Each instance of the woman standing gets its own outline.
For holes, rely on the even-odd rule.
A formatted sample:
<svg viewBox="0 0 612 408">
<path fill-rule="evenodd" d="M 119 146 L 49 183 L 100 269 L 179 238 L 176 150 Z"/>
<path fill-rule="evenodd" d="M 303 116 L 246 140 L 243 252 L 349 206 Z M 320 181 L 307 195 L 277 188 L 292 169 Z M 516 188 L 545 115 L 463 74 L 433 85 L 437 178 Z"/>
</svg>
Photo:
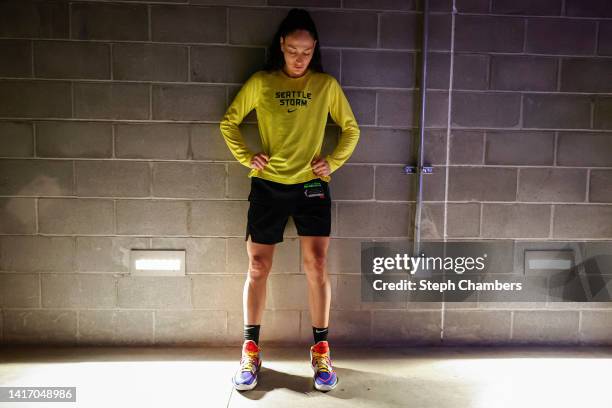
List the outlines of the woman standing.
<svg viewBox="0 0 612 408">
<path fill-rule="evenodd" d="M 266 69 L 254 73 L 245 83 L 227 110 L 220 124 L 221 132 L 235 159 L 250 169 L 251 187 L 245 240 L 249 259 L 249 266 L 243 293 L 244 340 L 239 368 L 233 378 L 234 387 L 240 391 L 255 388 L 262 361 L 259 344 L 259 334 L 265 302 L 267 278 L 271 268 L 275 244 L 283 241 L 283 232 L 289 216 L 292 216 L 299 236 L 304 268 L 308 280 L 309 305 L 314 341 L 310 349 L 310 360 L 314 373 L 314 387 L 319 390 L 332 390 L 339 381 L 332 365 L 327 338 L 331 297 L 331 288 L 326 269 L 327 252 L 331 227 L 331 200 L 329 188 L 330 174 L 341 166 L 352 154 L 359 138 L 359 129 L 350 106 L 337 80 L 332 76 L 323 72 L 317 30 L 308 12 L 302 9 L 292 9 L 281 23 L 270 47 Z M 256 110 L 263 151 L 254 153 L 249 150 L 239 130 L 239 124 L 252 109 Z M 328 113 L 342 130 L 338 144 L 331 155 L 320 157 Z"/>
</svg>

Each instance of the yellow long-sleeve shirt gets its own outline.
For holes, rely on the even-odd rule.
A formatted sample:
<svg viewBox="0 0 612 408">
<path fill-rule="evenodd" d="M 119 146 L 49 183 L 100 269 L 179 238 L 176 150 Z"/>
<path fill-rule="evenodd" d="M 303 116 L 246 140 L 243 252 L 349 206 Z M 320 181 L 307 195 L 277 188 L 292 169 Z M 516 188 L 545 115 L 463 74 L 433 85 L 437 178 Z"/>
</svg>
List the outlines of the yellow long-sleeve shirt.
<svg viewBox="0 0 612 408">
<path fill-rule="evenodd" d="M 320 157 L 328 113 L 342 130 L 338 143 L 331 155 L 324 156 L 330 166 L 332 172 L 339 168 L 353 153 L 359 138 L 360 131 L 348 101 L 338 81 L 331 75 L 314 71 L 310 69 L 300 78 L 289 77 L 281 70 L 270 73 L 263 70 L 255 72 L 244 84 L 227 110 L 220 124 L 220 129 L 226 143 L 234 157 L 242 164 L 250 168 L 251 159 L 257 153 L 251 151 L 245 143 L 239 127 L 243 119 L 252 109 L 256 110 L 258 126 L 264 152 L 268 155 L 269 161 L 263 170 L 253 169 L 248 174 L 249 178 L 254 176 L 285 184 L 295 184 L 305 182 L 318 177 L 312 170 L 310 161 Z M 323 180 L 329 182 L 331 176 L 319 176 Z"/>
</svg>

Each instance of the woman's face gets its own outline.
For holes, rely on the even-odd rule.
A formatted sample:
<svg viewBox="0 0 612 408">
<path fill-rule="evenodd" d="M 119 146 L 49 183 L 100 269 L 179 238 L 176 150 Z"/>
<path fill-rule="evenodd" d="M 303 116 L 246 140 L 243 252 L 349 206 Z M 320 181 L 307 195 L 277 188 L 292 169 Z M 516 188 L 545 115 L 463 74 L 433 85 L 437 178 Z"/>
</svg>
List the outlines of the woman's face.
<svg viewBox="0 0 612 408">
<path fill-rule="evenodd" d="M 316 42 L 307 30 L 296 30 L 295 32 L 288 34 L 285 38 L 281 37 L 280 40 L 281 51 L 283 52 L 285 61 L 284 71 L 291 77 L 298 77 L 303 75 L 308 67 L 313 55 L 316 43 Z"/>
</svg>

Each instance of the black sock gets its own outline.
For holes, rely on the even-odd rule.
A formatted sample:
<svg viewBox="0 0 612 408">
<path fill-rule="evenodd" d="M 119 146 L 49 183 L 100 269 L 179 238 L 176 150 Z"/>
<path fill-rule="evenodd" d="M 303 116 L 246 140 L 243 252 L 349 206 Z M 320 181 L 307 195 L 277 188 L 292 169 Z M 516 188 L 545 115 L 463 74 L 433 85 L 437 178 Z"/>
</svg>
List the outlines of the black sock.
<svg viewBox="0 0 612 408">
<path fill-rule="evenodd" d="M 257 345 L 259 341 L 259 339 L 260 325 L 244 325 L 244 340 L 253 340 Z"/>
<path fill-rule="evenodd" d="M 318 328 L 313 326 L 313 332 L 314 340 L 315 344 L 319 342 L 320 341 L 326 341 L 328 336 L 328 327 L 322 328 Z"/>
</svg>

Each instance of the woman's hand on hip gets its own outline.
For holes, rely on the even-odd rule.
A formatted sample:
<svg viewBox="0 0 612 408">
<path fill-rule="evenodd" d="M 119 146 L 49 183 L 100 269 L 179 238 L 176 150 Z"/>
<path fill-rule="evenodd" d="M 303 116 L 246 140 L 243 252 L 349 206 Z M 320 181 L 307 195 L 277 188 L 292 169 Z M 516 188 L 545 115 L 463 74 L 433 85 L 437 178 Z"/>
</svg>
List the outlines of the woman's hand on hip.
<svg viewBox="0 0 612 408">
<path fill-rule="evenodd" d="M 268 164 L 269 160 L 269 156 L 268 156 L 263 152 L 259 152 L 253 156 L 251 160 L 250 167 L 256 169 L 261 170 Z"/>
<path fill-rule="evenodd" d="M 318 176 L 327 176 L 330 174 L 331 170 L 330 166 L 326 159 L 324 158 L 316 158 L 311 162 L 311 166 L 314 174 Z"/>
</svg>

